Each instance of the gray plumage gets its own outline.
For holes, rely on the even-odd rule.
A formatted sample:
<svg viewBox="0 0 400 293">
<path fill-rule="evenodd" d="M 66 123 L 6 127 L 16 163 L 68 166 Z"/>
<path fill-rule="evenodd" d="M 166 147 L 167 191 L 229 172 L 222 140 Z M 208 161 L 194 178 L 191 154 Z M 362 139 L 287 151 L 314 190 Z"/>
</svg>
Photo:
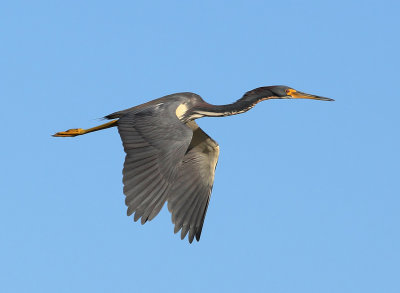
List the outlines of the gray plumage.
<svg viewBox="0 0 400 293">
<path fill-rule="evenodd" d="M 155 101 L 151 104 L 112 114 L 108 118 L 118 118 L 118 130 L 121 137 L 126 155 L 123 171 L 125 202 L 128 207 L 127 216 L 134 214 L 134 221 L 141 219 L 142 224 L 153 219 L 159 212 L 167 200 L 168 208 L 172 215 L 172 220 L 175 225 L 175 234 L 180 230 L 182 240 L 189 231 L 189 243 L 193 241 L 194 237 L 199 240 L 214 180 L 214 173 L 218 158 L 219 151 L 218 144 L 202 131 L 194 121 L 183 123 L 177 118 L 176 109 L 184 102 L 187 95 L 193 94 L 172 95 Z"/>
<path fill-rule="evenodd" d="M 121 111 L 105 116 L 106 119 L 117 119 L 102 125 L 88 129 L 73 129 L 56 133 L 55 137 L 72 137 L 116 126 L 121 137 L 126 155 L 123 171 L 123 178 L 125 202 L 128 207 L 127 212 L 128 216 L 133 215 L 135 221 L 141 220 L 142 224 L 153 219 L 159 212 L 167 200 L 168 208 L 172 215 L 172 221 L 175 225 L 174 232 L 181 230 L 181 239 L 185 238 L 187 234 L 190 243 L 196 238 L 199 242 L 213 186 L 215 170 L 219 154 L 218 144 L 211 138 L 196 124 L 195 119 L 203 117 L 221 117 L 243 113 L 249 110 L 261 101 L 271 99 L 288 99 L 297 98 L 332 101 L 332 99 L 303 93 L 286 86 L 269 86 L 257 88 L 246 93 L 236 102 L 226 105 L 212 105 L 207 103 L 198 95 L 191 93 L 180 93 L 167 96 Z"/>
</svg>

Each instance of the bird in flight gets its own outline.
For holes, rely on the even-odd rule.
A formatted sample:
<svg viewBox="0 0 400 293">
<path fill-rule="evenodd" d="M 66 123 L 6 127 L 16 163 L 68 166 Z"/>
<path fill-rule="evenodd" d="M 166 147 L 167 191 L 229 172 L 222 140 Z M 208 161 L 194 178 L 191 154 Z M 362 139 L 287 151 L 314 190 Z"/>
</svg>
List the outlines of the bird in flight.
<svg viewBox="0 0 400 293">
<path fill-rule="evenodd" d="M 168 208 L 172 215 L 172 221 L 175 225 L 174 234 L 181 230 L 181 239 L 185 238 L 189 232 L 188 239 L 191 244 L 195 237 L 199 242 L 214 180 L 214 176 L 219 154 L 219 145 L 197 125 L 195 120 L 202 117 L 223 117 L 243 113 L 249 110 L 261 101 L 272 99 L 310 99 L 326 101 L 335 101 L 332 99 L 304 93 L 285 86 L 267 86 L 254 89 L 245 93 L 241 98 L 232 104 L 222 105 L 213 105 L 206 102 L 197 94 L 187 92 L 171 94 L 128 109 L 113 113 L 104 117 L 112 121 L 99 126 L 88 129 L 72 129 L 54 134 L 55 137 L 72 137 L 112 127 L 117 127 L 121 137 L 126 156 L 123 169 L 123 189 L 128 216 L 134 214 L 134 221 L 141 219 L 142 224 L 153 219 L 159 212 L 167 200 Z"/>
</svg>

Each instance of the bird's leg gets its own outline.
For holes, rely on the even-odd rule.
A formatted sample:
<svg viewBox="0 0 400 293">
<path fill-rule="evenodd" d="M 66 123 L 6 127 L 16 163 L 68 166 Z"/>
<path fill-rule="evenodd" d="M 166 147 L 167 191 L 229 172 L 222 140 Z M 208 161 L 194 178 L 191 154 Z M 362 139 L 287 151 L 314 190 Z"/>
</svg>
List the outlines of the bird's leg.
<svg viewBox="0 0 400 293">
<path fill-rule="evenodd" d="M 117 121 L 119 120 L 114 120 L 109 122 L 92 128 L 86 129 L 80 129 L 82 128 L 74 129 L 70 129 L 66 131 L 60 132 L 58 132 L 52 136 L 57 137 L 74 137 L 76 136 L 85 134 L 96 131 L 101 130 L 112 127 L 117 126 Z"/>
</svg>

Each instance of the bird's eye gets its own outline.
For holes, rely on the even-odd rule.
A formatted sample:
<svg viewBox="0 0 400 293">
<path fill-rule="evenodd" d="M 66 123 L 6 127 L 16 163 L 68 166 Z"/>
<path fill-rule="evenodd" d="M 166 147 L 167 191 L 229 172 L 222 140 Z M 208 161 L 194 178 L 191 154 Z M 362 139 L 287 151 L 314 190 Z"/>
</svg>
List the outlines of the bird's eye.
<svg viewBox="0 0 400 293">
<path fill-rule="evenodd" d="M 286 89 L 285 91 L 288 96 L 289 96 L 296 92 L 296 90 L 292 89 Z"/>
</svg>

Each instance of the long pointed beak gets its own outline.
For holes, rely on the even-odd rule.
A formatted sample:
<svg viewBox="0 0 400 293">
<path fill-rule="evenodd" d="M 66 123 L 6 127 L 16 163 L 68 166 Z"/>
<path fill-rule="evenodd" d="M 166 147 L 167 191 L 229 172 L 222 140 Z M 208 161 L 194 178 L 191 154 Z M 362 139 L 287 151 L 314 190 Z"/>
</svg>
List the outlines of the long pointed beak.
<svg viewBox="0 0 400 293">
<path fill-rule="evenodd" d="M 334 99 L 324 97 L 320 96 L 313 95 L 297 91 L 295 92 L 290 93 L 290 95 L 292 98 L 307 99 L 319 100 L 326 101 L 334 101 Z"/>
</svg>

